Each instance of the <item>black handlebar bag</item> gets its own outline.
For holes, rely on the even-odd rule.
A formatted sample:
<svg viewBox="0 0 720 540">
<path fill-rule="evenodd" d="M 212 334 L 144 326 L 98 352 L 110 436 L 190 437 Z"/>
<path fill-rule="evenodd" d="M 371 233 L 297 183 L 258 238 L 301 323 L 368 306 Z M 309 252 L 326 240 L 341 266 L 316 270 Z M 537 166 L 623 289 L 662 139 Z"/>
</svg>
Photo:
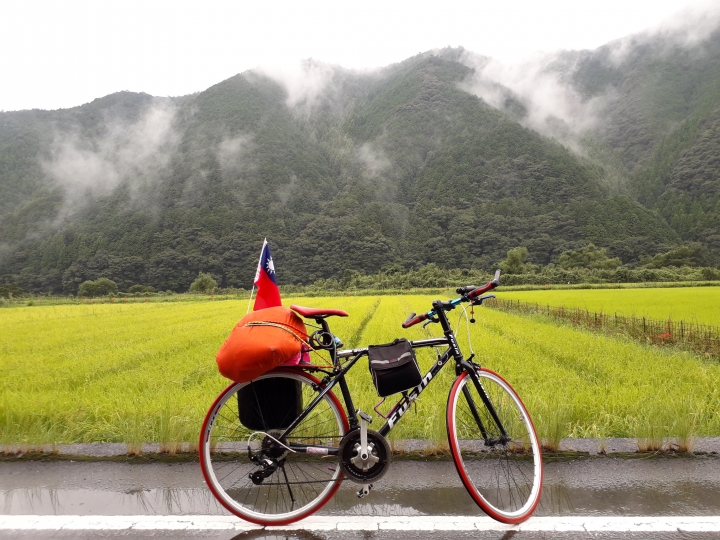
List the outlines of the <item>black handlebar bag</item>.
<svg viewBox="0 0 720 540">
<path fill-rule="evenodd" d="M 369 368 L 375 386 L 379 395 L 383 397 L 408 390 L 421 384 L 422 377 L 411 345 L 405 338 L 397 339 L 389 344 L 368 346 Z"/>
</svg>

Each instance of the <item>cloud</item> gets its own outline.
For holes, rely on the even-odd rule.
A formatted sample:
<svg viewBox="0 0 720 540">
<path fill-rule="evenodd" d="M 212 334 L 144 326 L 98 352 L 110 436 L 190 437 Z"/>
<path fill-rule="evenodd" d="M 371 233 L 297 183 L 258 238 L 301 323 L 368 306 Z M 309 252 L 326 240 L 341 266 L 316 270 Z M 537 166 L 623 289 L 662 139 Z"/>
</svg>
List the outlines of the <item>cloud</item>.
<svg viewBox="0 0 720 540">
<path fill-rule="evenodd" d="M 615 99 L 614 89 L 609 88 L 603 93 L 590 98 L 585 97 L 570 83 L 571 75 L 576 69 L 573 63 L 583 56 L 591 55 L 616 67 L 622 65 L 637 47 L 652 42 L 656 48 L 655 54 L 661 55 L 677 46 L 691 48 L 700 46 L 720 24 L 720 4 L 701 3 L 686 9 L 677 16 L 643 32 L 610 43 L 594 51 L 539 53 L 515 63 L 505 63 L 466 51 L 459 60 L 474 70 L 474 74 L 461 84 L 461 88 L 479 97 L 496 109 L 505 110 L 513 99 L 519 102 L 525 110 L 518 120 L 527 127 L 554 138 L 577 150 L 577 141 L 585 134 L 600 126 L 606 105 Z M 663 48 L 658 47 L 659 43 L 665 43 Z"/>
<path fill-rule="evenodd" d="M 563 81 L 559 73 L 552 68 L 557 58 L 556 54 L 537 54 L 518 63 L 508 64 L 466 51 L 460 58 L 461 62 L 474 70 L 474 74 L 460 85 L 462 89 L 479 97 L 493 107 L 501 110 L 506 109 L 510 100 L 520 101 L 525 110 L 518 120 L 525 126 L 569 144 L 584 133 L 597 125 L 600 113 L 606 97 L 586 99 L 570 85 Z"/>
<path fill-rule="evenodd" d="M 218 162 L 225 178 L 237 177 L 241 173 L 251 167 L 249 157 L 249 153 L 253 148 L 253 144 L 252 137 L 248 135 L 241 135 L 228 139 L 223 139 L 218 146 L 216 152 Z"/>
<path fill-rule="evenodd" d="M 290 199 L 294 193 L 297 188 L 299 183 L 296 175 L 293 172 L 290 177 L 290 182 L 277 190 L 277 194 L 279 199 L 282 204 L 286 204 Z"/>
<path fill-rule="evenodd" d="M 168 101 L 158 101 L 149 108 L 137 122 L 131 123 L 117 119 L 110 119 L 105 122 L 102 136 L 93 139 L 82 135 L 78 130 L 56 132 L 48 157 L 41 160 L 42 170 L 64 188 L 66 197 L 66 212 L 81 198 L 87 195 L 100 196 L 109 194 L 124 181 L 134 188 L 154 177 L 158 171 L 166 168 L 180 138 L 173 127 L 176 110 Z"/>
<path fill-rule="evenodd" d="M 708 39 L 713 32 L 717 30 L 720 23 L 720 4 L 715 0 L 706 0 L 689 6 L 680 11 L 674 16 L 667 19 L 655 28 L 649 29 L 648 34 L 653 35 L 660 34 L 670 36 L 678 43 L 687 47 L 692 47 Z"/>
<path fill-rule="evenodd" d="M 391 166 L 391 162 L 382 150 L 375 147 L 366 142 L 358 148 L 356 153 L 357 161 L 361 164 L 363 172 L 369 177 L 377 177 L 388 170 Z"/>
<path fill-rule="evenodd" d="M 676 47 L 691 49 L 699 47 L 720 27 L 720 3 L 713 1 L 705 1 L 689 6 L 657 25 L 640 32 L 613 41 L 600 48 L 608 52 L 608 60 L 615 66 L 620 66 L 627 61 L 631 53 L 638 47 L 646 45 L 652 45 L 655 54 L 660 55 L 670 52 Z"/>
<path fill-rule="evenodd" d="M 461 88 L 479 97 L 495 108 L 508 111 L 508 103 L 519 102 L 524 109 L 517 120 L 527 127 L 554 138 L 577 150 L 577 140 L 590 131 L 602 126 L 606 106 L 616 99 L 616 90 L 608 86 L 603 92 L 590 98 L 581 94 L 571 81 L 578 60 L 591 57 L 613 68 L 620 67 L 636 51 L 641 51 L 643 46 L 650 45 L 654 55 L 661 56 L 680 47 L 703 54 L 703 43 L 720 25 L 720 2 L 707 0 L 691 5 L 665 21 L 642 32 L 613 41 L 593 51 L 560 51 L 536 54 L 513 63 L 505 63 L 467 51 L 461 56 L 460 61 L 474 70 L 474 74 L 462 84 Z"/>
<path fill-rule="evenodd" d="M 403 174 L 385 150 L 387 146 L 386 134 L 384 134 L 373 141 L 357 146 L 353 145 L 353 150 L 349 157 L 353 160 L 348 170 L 364 179 L 367 184 L 372 187 L 374 200 L 386 203 L 390 203 L 396 200 L 399 183 Z"/>
<path fill-rule="evenodd" d="M 327 64 L 310 59 L 306 59 L 297 64 L 292 64 L 258 67 L 254 71 L 270 78 L 282 86 L 287 93 L 286 104 L 290 107 L 304 106 L 311 109 L 317 101 L 329 88 L 335 77 L 342 69 L 338 66 Z"/>
</svg>

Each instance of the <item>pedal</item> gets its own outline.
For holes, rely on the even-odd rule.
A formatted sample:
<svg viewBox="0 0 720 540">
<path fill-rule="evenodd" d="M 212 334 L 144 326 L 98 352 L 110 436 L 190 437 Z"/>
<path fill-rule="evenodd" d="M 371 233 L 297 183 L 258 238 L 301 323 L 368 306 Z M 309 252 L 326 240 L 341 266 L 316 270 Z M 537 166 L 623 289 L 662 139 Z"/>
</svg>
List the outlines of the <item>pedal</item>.
<svg viewBox="0 0 720 540">
<path fill-rule="evenodd" d="M 358 498 L 363 498 L 367 495 L 368 495 L 370 491 L 373 487 L 373 484 L 363 484 L 361 488 L 357 493 Z"/>
</svg>

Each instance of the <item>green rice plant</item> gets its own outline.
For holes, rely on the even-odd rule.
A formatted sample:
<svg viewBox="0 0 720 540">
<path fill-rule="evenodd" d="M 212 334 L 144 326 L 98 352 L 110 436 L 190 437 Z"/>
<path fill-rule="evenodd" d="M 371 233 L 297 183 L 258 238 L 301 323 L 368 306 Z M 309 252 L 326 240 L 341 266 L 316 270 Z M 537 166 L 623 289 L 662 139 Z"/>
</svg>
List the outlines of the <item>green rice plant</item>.
<svg viewBox="0 0 720 540">
<path fill-rule="evenodd" d="M 695 409 L 701 403 L 706 403 L 706 411 L 696 424 L 697 434 L 708 435 L 720 432 L 719 402 L 706 399 L 720 384 L 720 366 L 684 352 L 663 350 L 658 351 L 643 345 L 598 335 L 570 327 L 556 325 L 543 321 L 483 310 L 475 313 L 479 324 L 475 331 L 477 338 L 485 344 L 480 362 L 499 372 L 510 381 L 523 399 L 541 433 L 552 426 L 553 402 L 566 403 L 572 401 L 575 415 L 570 428 L 570 436 L 586 435 L 591 431 L 597 437 L 636 437 L 643 434 L 640 419 L 647 417 L 647 403 L 663 414 L 651 414 L 653 426 L 661 422 L 668 436 L 675 436 L 673 431 L 681 428 L 666 420 L 677 418 L 680 405 L 687 399 Z M 666 391 L 667 386 L 674 388 L 672 393 Z"/>
<path fill-rule="evenodd" d="M 229 382 L 219 375 L 214 360 L 215 353 L 247 308 L 246 301 L 163 304 L 48 306 L 5 310 L 0 324 L 5 331 L 0 335 L 0 439 L 4 445 L 34 442 L 129 442 L 131 452 L 139 452 L 142 442 L 161 442 L 166 446 L 183 441 L 191 449 L 197 447 L 199 426 L 205 412 L 216 395 Z M 372 298 L 337 298 L 334 302 L 352 313 L 351 317 L 335 320 L 339 335 L 350 335 L 375 302 Z M 302 300 L 311 307 L 325 305 L 322 297 Z"/>
<path fill-rule="evenodd" d="M 0 448 L 5 454 L 23 453 L 37 451 L 42 453 L 44 445 L 49 444 L 56 452 L 57 446 L 57 441 L 62 429 L 57 418 L 48 418 L 33 410 L 21 410 L 9 403 L 7 398 L 2 400 L 0 407 Z"/>
<path fill-rule="evenodd" d="M 684 321 L 700 324 L 720 326 L 720 287 L 685 287 L 681 288 L 633 288 L 611 289 L 547 290 L 523 291 L 500 291 L 496 293 L 498 298 L 517 300 L 541 306 L 562 306 L 572 308 L 578 308 L 608 315 L 638 316 L 661 320 Z"/>
<path fill-rule="evenodd" d="M 541 440 L 542 447 L 551 452 L 558 452 L 562 439 L 567 437 L 570 433 L 571 427 L 575 419 L 574 410 L 568 403 L 544 403 L 542 407 L 535 411 L 531 412 L 538 436 Z"/>
<path fill-rule="evenodd" d="M 675 421 L 672 431 L 676 439 L 675 445 L 675 449 L 680 452 L 688 453 L 692 451 L 694 445 L 694 441 L 697 421 L 702 413 L 695 410 L 693 402 L 689 399 L 684 399 L 680 406 L 676 412 Z"/>
<path fill-rule="evenodd" d="M 184 425 L 186 419 L 176 413 L 171 400 L 166 398 L 161 409 L 157 417 L 157 435 L 160 445 L 160 452 L 175 456 L 180 446 L 183 437 Z"/>
<path fill-rule="evenodd" d="M 598 453 L 603 455 L 606 454 L 607 442 L 606 438 L 605 437 L 601 437 L 599 441 L 599 446 Z"/>
<path fill-rule="evenodd" d="M 646 410 L 647 416 L 638 418 L 635 430 L 637 437 L 638 452 L 658 452 L 664 449 L 666 438 L 666 426 L 662 424 L 661 411 L 657 409 Z"/>
<path fill-rule="evenodd" d="M 72 442 L 126 442 L 129 452 L 141 452 L 143 443 L 159 442 L 165 451 L 196 450 L 201 419 L 218 393 L 230 382 L 219 375 L 213 357 L 248 306 L 247 299 L 198 302 L 134 303 L 24 306 L 0 310 L 0 443 L 5 451 Z M 547 446 L 557 446 L 563 437 L 641 437 L 656 447 L 658 437 L 665 444 L 674 439 L 678 448 L 691 447 L 693 436 L 720 436 L 720 366 L 690 353 L 657 349 L 534 318 L 521 317 L 488 309 L 475 308 L 476 325 L 467 326 L 459 309 L 449 313 L 460 345 L 467 356 L 470 352 L 469 337 L 476 355 L 474 360 L 506 377 L 522 398 Z M 398 337 L 417 339 L 442 335 L 439 326 L 400 328 L 409 313 L 430 310 L 431 295 L 385 296 L 288 298 L 285 303 L 345 309 L 351 316 L 329 318 L 330 328 L 347 343 L 357 340 L 358 346 L 387 343 Z M 446 366 L 390 435 L 394 449 L 405 439 L 427 439 L 429 451 L 443 452 L 446 445 L 445 412 L 449 389 L 455 377 L 453 366 Z M 384 421 L 372 410 L 379 401 L 364 358 L 347 377 L 357 407 L 374 417 L 372 428 L 377 430 Z M 416 350 L 423 374 L 437 358 L 435 349 Z M 386 416 L 399 396 L 390 397 L 378 408 Z"/>
<path fill-rule="evenodd" d="M 134 413 L 126 416 L 119 422 L 121 432 L 119 437 L 126 443 L 127 449 L 127 454 L 131 456 L 134 455 L 141 455 L 143 450 L 143 442 L 147 440 L 145 423 L 146 417 L 138 411 Z"/>
<path fill-rule="evenodd" d="M 2 428 L 0 431 L 0 442 L 3 454 L 15 454 L 19 449 L 17 446 L 20 442 L 22 438 L 21 426 L 26 423 L 21 417 L 21 413 L 8 405 L 7 398 L 0 402 L 0 425 Z"/>
</svg>

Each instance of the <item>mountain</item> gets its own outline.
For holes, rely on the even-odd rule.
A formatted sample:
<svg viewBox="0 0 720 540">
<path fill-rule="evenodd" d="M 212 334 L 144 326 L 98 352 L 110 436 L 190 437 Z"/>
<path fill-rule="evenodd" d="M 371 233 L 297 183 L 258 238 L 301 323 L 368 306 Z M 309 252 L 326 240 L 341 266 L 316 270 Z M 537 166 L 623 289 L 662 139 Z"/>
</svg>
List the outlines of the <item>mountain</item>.
<svg viewBox="0 0 720 540">
<path fill-rule="evenodd" d="M 624 167 L 627 192 L 635 199 L 662 216 L 683 241 L 702 242 L 717 257 L 720 247 L 720 159 L 716 157 L 720 151 L 720 29 L 715 29 L 705 39 L 688 42 L 682 35 L 641 35 L 592 51 L 578 52 L 574 68 L 565 73 L 586 97 L 612 96 L 604 110 L 608 119 L 592 134 L 618 157 Z M 618 47 L 624 51 L 618 59 Z"/>
<path fill-rule="evenodd" d="M 603 124 L 584 131 L 576 144 L 544 134 L 527 121 L 533 105 L 500 80 L 492 88 L 504 96 L 501 106 L 467 89 L 478 72 L 461 49 L 435 50 L 373 72 L 356 72 L 308 61 L 299 80 L 253 70 L 236 76 L 195 95 L 163 99 L 123 91 L 69 110 L 0 112 L 0 276 L 28 291 L 75 293 L 82 280 L 109 277 L 123 289 L 138 283 L 164 290 L 185 290 L 200 271 L 211 273 L 222 286 L 250 287 L 263 237 L 270 242 L 281 283 L 311 283 L 320 279 L 391 268 L 416 268 L 432 262 L 444 268 L 491 268 L 516 246 L 526 246 L 533 264 L 554 263 L 562 252 L 593 243 L 629 265 L 693 239 L 713 245 L 705 236 L 719 214 L 706 185 L 713 182 L 716 120 L 711 68 L 720 69 L 712 51 L 692 72 L 698 81 L 687 93 L 686 106 L 664 107 L 662 114 L 637 102 L 656 92 L 656 104 L 674 103 L 666 72 L 684 81 L 681 51 L 662 60 L 670 67 L 653 79 L 653 47 L 638 45 L 623 63 L 614 60 L 610 49 L 567 53 L 547 67 L 586 104 L 603 96 Z"/>
</svg>

